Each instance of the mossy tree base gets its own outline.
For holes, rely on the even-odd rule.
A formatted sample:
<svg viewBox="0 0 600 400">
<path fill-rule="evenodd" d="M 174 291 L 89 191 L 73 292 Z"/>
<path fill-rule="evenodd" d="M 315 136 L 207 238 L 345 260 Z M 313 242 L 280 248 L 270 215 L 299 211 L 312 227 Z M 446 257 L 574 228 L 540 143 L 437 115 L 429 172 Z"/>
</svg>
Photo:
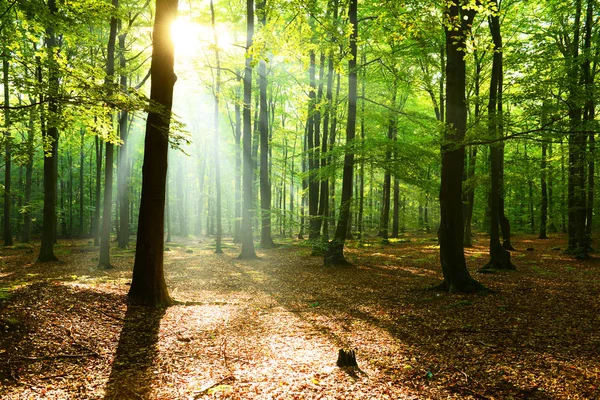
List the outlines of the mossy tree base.
<svg viewBox="0 0 600 400">
<path fill-rule="evenodd" d="M 328 244 L 327 248 L 324 252 L 324 266 L 353 266 L 350 262 L 345 259 L 343 252 L 344 245 L 333 241 Z"/>
</svg>

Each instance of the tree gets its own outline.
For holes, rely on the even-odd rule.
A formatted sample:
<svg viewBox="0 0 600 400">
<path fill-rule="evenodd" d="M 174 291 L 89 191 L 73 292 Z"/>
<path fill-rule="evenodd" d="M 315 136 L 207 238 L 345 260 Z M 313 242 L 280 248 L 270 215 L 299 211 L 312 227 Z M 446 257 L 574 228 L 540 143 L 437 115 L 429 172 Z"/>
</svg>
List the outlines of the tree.
<svg viewBox="0 0 600 400">
<path fill-rule="evenodd" d="M 350 0 L 349 4 L 348 17 L 351 28 L 350 41 L 350 57 L 348 61 L 348 111 L 346 129 L 346 148 L 344 158 L 342 188 L 339 216 L 333 240 L 329 242 L 324 255 L 324 265 L 351 265 L 345 258 L 343 252 L 349 224 L 352 195 L 354 160 L 354 151 L 353 147 L 356 130 L 357 98 L 357 51 L 358 29 L 358 17 L 357 13 L 358 5 L 358 0 Z"/>
<path fill-rule="evenodd" d="M 240 232 L 242 247 L 239 259 L 249 259 L 256 258 L 256 254 L 254 248 L 252 222 L 253 215 L 251 211 L 253 206 L 253 171 L 251 119 L 252 83 L 252 58 L 251 54 L 247 54 L 245 64 L 243 92 L 243 131 L 242 136 L 243 156 L 243 180 L 242 184 L 243 188 L 242 221 L 241 232 Z M 254 4 L 253 0 L 246 0 L 247 29 L 246 50 L 248 53 L 252 46 L 254 30 Z"/>
<path fill-rule="evenodd" d="M 170 33 L 170 27 L 177 15 L 178 0 L 157 0 L 152 44 L 151 81 L 150 101 L 152 102 L 146 125 L 142 186 L 135 259 L 131 287 L 128 295 L 131 302 L 151 306 L 166 306 L 172 302 L 165 282 L 163 267 L 165 199 L 169 134 L 173 96 L 173 87 L 177 78 L 174 71 L 174 48 Z"/>
<path fill-rule="evenodd" d="M 107 269 L 112 268 L 110 261 L 111 214 L 112 214 L 113 171 L 114 151 L 114 144 L 109 141 L 106 142 L 105 167 L 105 183 L 102 225 L 99 261 L 99 268 Z M 105 81 L 107 88 L 106 96 L 110 98 L 114 92 L 112 88 L 115 70 L 115 51 L 118 20 L 114 14 L 110 20 L 110 28 L 107 49 L 106 77 Z M 111 0 L 116 14 L 119 4 L 118 0 Z M 110 118 L 112 121 L 112 112 Z"/>
<path fill-rule="evenodd" d="M 215 22 L 215 16 L 213 0 L 210 1 L 211 20 L 211 24 L 213 31 L 214 49 L 216 64 L 216 72 L 214 86 L 214 119 L 213 123 L 215 147 L 215 179 L 216 201 L 216 245 L 215 252 L 219 254 L 222 253 L 222 222 L 221 191 L 221 173 L 219 147 L 219 105 L 221 88 L 221 64 L 218 43 L 218 39 Z"/>
<path fill-rule="evenodd" d="M 275 245 L 272 239 L 271 220 L 271 183 L 269 173 L 269 124 L 267 100 L 267 68 L 265 59 L 261 58 L 258 63 L 259 85 L 259 102 L 260 106 L 259 115 L 260 147 L 260 191 L 261 213 L 261 248 L 273 248 Z M 267 18 L 266 0 L 259 0 L 256 4 L 256 9 L 258 16 L 258 20 L 263 30 L 266 26 Z"/>
<path fill-rule="evenodd" d="M 483 271 L 504 270 L 511 270 L 516 269 L 510 260 L 510 253 L 500 245 L 499 227 L 501 214 L 500 203 L 501 191 L 500 170 L 501 165 L 499 144 L 495 142 L 490 145 L 491 173 L 490 214 L 491 218 L 490 229 L 490 260 L 482 269 Z M 502 125 L 503 111 L 502 102 L 503 70 L 502 41 L 498 6 L 496 1 L 497 12 L 489 16 L 488 22 L 494 45 L 493 63 L 491 75 L 488 108 L 488 127 L 492 139 L 496 139 L 502 136 Z"/>
<path fill-rule="evenodd" d="M 476 12 L 466 6 L 468 2 L 461 0 L 458 4 L 450 3 L 444 8 L 446 44 L 446 127 L 442 143 L 441 185 L 439 198 L 440 202 L 441 219 L 438 234 L 440 245 L 440 258 L 444 280 L 439 288 L 451 292 L 472 292 L 480 290 L 484 287 L 472 278 L 467 268 L 464 255 L 463 240 L 464 235 L 462 209 L 462 182 L 464 163 L 465 148 L 462 142 L 466 133 L 467 112 L 465 98 L 466 76 L 466 65 L 464 55 L 466 44 L 466 39 Z"/>
<path fill-rule="evenodd" d="M 48 55 L 48 112 L 49 116 L 47 129 L 43 120 L 42 122 L 42 131 L 44 147 L 44 198 L 43 221 L 42 238 L 38 262 L 56 261 L 58 260 L 54 253 L 54 245 L 56 237 L 57 170 L 58 146 L 59 134 L 58 127 L 59 111 L 58 96 L 60 83 L 57 56 L 58 46 L 56 28 L 51 23 L 46 29 L 46 37 L 45 42 Z M 56 15 L 58 11 L 56 0 L 48 0 L 48 8 L 52 16 Z"/>
<path fill-rule="evenodd" d="M 11 148 L 12 146 L 10 134 L 11 130 L 10 113 L 9 107 L 10 103 L 9 76 L 9 58 L 8 49 L 6 43 L 7 39 L 4 37 L 3 62 L 3 69 L 4 103 L 5 131 L 4 135 L 5 145 L 5 163 L 4 186 L 4 207 L 3 212 L 4 242 L 4 246 L 13 246 L 13 238 L 11 218 L 11 165 L 12 161 Z"/>
</svg>

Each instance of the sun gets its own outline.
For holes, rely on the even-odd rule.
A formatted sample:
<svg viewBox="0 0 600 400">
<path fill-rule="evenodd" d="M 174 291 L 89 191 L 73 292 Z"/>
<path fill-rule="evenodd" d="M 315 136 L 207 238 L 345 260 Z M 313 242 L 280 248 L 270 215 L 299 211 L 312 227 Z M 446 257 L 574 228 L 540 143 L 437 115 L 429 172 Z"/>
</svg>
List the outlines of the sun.
<svg viewBox="0 0 600 400">
<path fill-rule="evenodd" d="M 175 51 L 178 56 L 191 57 L 197 55 L 201 50 L 202 42 L 201 44 L 202 36 L 202 26 L 185 17 L 179 17 L 171 24 L 171 37 L 175 47 Z"/>
</svg>

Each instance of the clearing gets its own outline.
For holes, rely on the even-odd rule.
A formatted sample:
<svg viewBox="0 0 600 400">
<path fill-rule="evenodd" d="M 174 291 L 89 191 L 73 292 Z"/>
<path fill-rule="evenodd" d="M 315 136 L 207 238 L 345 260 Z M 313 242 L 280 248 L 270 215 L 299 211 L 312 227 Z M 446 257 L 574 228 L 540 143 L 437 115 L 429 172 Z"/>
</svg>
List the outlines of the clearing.
<svg viewBox="0 0 600 400">
<path fill-rule="evenodd" d="M 310 257 L 310 248 L 296 241 L 273 250 L 257 250 L 260 260 L 239 261 L 237 247 L 227 242 L 222 255 L 213 254 L 212 244 L 189 240 L 167 244 L 165 271 L 172 298 L 187 303 L 156 311 L 126 305 L 134 252 L 112 249 L 113 270 L 94 271 L 99 250 L 86 241 L 64 241 L 57 247 L 58 263 L 36 264 L 38 246 L 20 245 L 0 250 L 0 399 L 192 399 L 215 398 L 248 399 L 424 399 L 507 399 L 600 398 L 600 259 L 576 260 L 561 254 L 566 238 L 558 234 L 548 241 L 521 234 L 513 239 L 515 272 L 482 275 L 475 272 L 488 261 L 486 237 L 479 236 L 475 247 L 466 250 L 467 263 L 474 276 L 495 292 L 486 296 L 447 294 L 427 289 L 440 281 L 439 250 L 433 235 L 408 235 L 390 245 L 351 242 L 346 253 L 354 268 L 324 268 L 321 257 Z M 356 349 L 359 369 L 341 369 L 335 366 L 339 348 Z"/>
</svg>

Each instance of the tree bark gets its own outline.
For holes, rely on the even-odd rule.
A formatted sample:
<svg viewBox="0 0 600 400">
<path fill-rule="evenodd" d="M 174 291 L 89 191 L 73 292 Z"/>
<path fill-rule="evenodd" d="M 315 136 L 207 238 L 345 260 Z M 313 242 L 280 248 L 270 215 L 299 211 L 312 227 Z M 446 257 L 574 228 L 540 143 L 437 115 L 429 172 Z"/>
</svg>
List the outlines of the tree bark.
<svg viewBox="0 0 600 400">
<path fill-rule="evenodd" d="M 261 237 L 260 244 L 261 248 L 266 249 L 275 247 L 272 237 L 271 218 L 271 182 L 269 174 L 269 123 L 267 97 L 267 65 L 265 60 L 261 58 L 258 64 L 259 84 L 259 120 L 260 142 L 260 192 L 261 214 Z M 256 4 L 256 11 L 260 25 L 263 29 L 266 25 L 266 0 L 259 0 Z"/>
<path fill-rule="evenodd" d="M 215 178 L 216 200 L 216 226 L 215 253 L 219 254 L 223 253 L 222 248 L 222 220 L 221 189 L 220 159 L 219 148 L 220 143 L 219 132 L 219 104 L 220 100 L 221 70 L 221 66 L 218 39 L 215 22 L 214 1 L 210 0 L 211 24 L 213 32 L 214 49 L 216 64 L 216 70 L 214 88 L 214 107 L 213 126 L 214 134 L 215 156 Z"/>
<path fill-rule="evenodd" d="M 482 268 L 481 272 L 488 272 L 498 270 L 514 270 L 515 268 L 510 259 L 510 253 L 500 245 L 500 236 L 499 227 L 501 215 L 500 203 L 501 195 L 501 165 L 500 143 L 494 143 L 490 145 L 491 165 L 490 222 L 490 261 Z M 501 33 L 499 16 L 497 14 L 489 17 L 488 22 L 494 45 L 493 61 L 490 85 L 488 108 L 488 128 L 492 138 L 502 138 L 502 122 L 503 114 L 501 97 L 502 93 L 503 69 L 503 61 Z"/>
<path fill-rule="evenodd" d="M 446 44 L 446 128 L 441 148 L 442 156 L 440 197 L 441 220 L 439 230 L 440 258 L 444 280 L 439 288 L 451 292 L 472 292 L 481 290 L 483 286 L 472 278 L 466 266 L 463 244 L 464 232 L 462 210 L 462 184 L 465 148 L 462 142 L 466 133 L 467 109 L 465 99 L 466 77 L 466 68 L 464 56 L 465 38 L 468 34 L 476 11 L 463 9 L 461 0 L 460 4 L 450 4 L 444 9 L 446 24 L 445 28 Z"/>
<path fill-rule="evenodd" d="M 348 112 L 346 130 L 346 149 L 344 159 L 342 186 L 342 191 L 340 203 L 340 211 L 335 233 L 333 240 L 329 243 L 324 256 L 324 265 L 351 265 L 345 258 L 343 253 L 348 227 L 350 224 L 350 210 L 352 198 L 352 192 L 354 161 L 354 153 L 353 146 L 355 138 L 356 128 L 357 100 L 357 62 L 358 18 L 357 14 L 358 4 L 358 0 L 350 0 L 349 5 L 348 18 L 352 27 L 352 31 L 350 37 L 350 57 L 348 61 Z"/>
<path fill-rule="evenodd" d="M 245 65 L 244 79 L 243 136 L 243 200 L 242 215 L 241 238 L 242 245 L 241 252 L 239 256 L 240 259 L 250 259 L 257 258 L 254 247 L 252 222 L 253 216 L 252 212 L 253 204 L 253 177 L 252 138 L 251 111 L 252 93 L 252 56 L 247 54 Z M 246 50 L 248 53 L 253 43 L 254 25 L 254 4 L 253 0 L 246 0 L 247 20 L 247 33 Z"/>
<path fill-rule="evenodd" d="M 129 114 L 127 109 L 123 109 L 119 114 L 119 135 L 122 142 L 119 153 L 119 160 L 117 178 L 118 182 L 117 187 L 119 203 L 119 235 L 118 244 L 119 248 L 125 249 L 129 246 L 130 226 L 129 203 L 130 179 L 129 156 Z M 126 92 L 128 88 L 128 83 L 127 76 L 125 72 L 126 65 L 125 50 L 126 33 L 121 33 L 118 38 L 119 44 L 119 62 L 121 70 L 120 81 L 121 90 Z"/>
<path fill-rule="evenodd" d="M 542 142 L 541 149 L 542 152 L 541 157 L 541 163 L 540 167 L 541 171 L 540 181 L 541 185 L 541 196 L 540 219 L 540 230 L 538 238 L 541 239 L 548 239 L 547 232 L 548 208 L 548 202 L 547 179 L 546 180 L 547 172 L 547 144 Z"/>
<path fill-rule="evenodd" d="M 109 141 L 106 142 L 105 167 L 105 184 L 103 210 L 99 260 L 98 268 L 108 269 L 112 268 L 110 261 L 111 218 L 112 210 L 113 175 L 114 153 L 114 144 Z M 108 40 L 107 53 L 106 76 L 105 83 L 107 87 L 107 97 L 110 98 L 113 94 L 113 84 L 115 68 L 115 52 L 117 29 L 117 18 L 112 14 L 110 22 L 110 31 Z M 112 5 L 116 14 L 119 4 L 117 0 L 112 0 Z M 109 116 L 112 122 L 113 117 L 112 113 Z"/>
<path fill-rule="evenodd" d="M 13 238 L 11 218 L 11 207 L 12 203 L 11 194 L 11 186 L 12 142 L 10 132 L 10 112 L 9 108 L 10 104 L 9 77 L 9 59 L 7 46 L 4 47 L 3 69 L 4 103 L 5 131 L 4 135 L 5 145 L 4 198 L 3 217 L 3 226 L 4 246 L 13 246 Z"/>
<path fill-rule="evenodd" d="M 164 277 L 163 264 L 164 238 L 164 216 L 168 150 L 169 144 L 168 134 L 171 120 L 171 111 L 173 96 L 173 87 L 177 78 L 174 72 L 174 49 L 169 30 L 177 15 L 178 0 L 157 0 L 153 36 L 153 43 L 151 69 L 151 101 L 161 106 L 162 110 L 151 110 L 148 115 L 145 139 L 141 197 L 135 258 L 132 282 L 128 298 L 134 303 L 152 306 L 165 306 L 171 303 Z"/>
<path fill-rule="evenodd" d="M 45 129 L 45 120 L 42 121 L 42 134 L 45 145 L 44 152 L 44 199 L 43 216 L 42 239 L 38 262 L 49 262 L 58 260 L 54 253 L 54 246 L 56 239 L 56 233 L 57 221 L 56 214 L 57 192 L 57 166 L 59 133 L 57 123 L 59 116 L 58 102 L 59 84 L 59 74 L 56 56 L 58 46 L 54 26 L 49 26 L 46 30 L 46 44 L 48 56 L 48 112 L 50 116 L 47 129 Z M 53 16 L 58 12 L 56 0 L 48 0 L 48 7 L 50 12 Z"/>
</svg>

